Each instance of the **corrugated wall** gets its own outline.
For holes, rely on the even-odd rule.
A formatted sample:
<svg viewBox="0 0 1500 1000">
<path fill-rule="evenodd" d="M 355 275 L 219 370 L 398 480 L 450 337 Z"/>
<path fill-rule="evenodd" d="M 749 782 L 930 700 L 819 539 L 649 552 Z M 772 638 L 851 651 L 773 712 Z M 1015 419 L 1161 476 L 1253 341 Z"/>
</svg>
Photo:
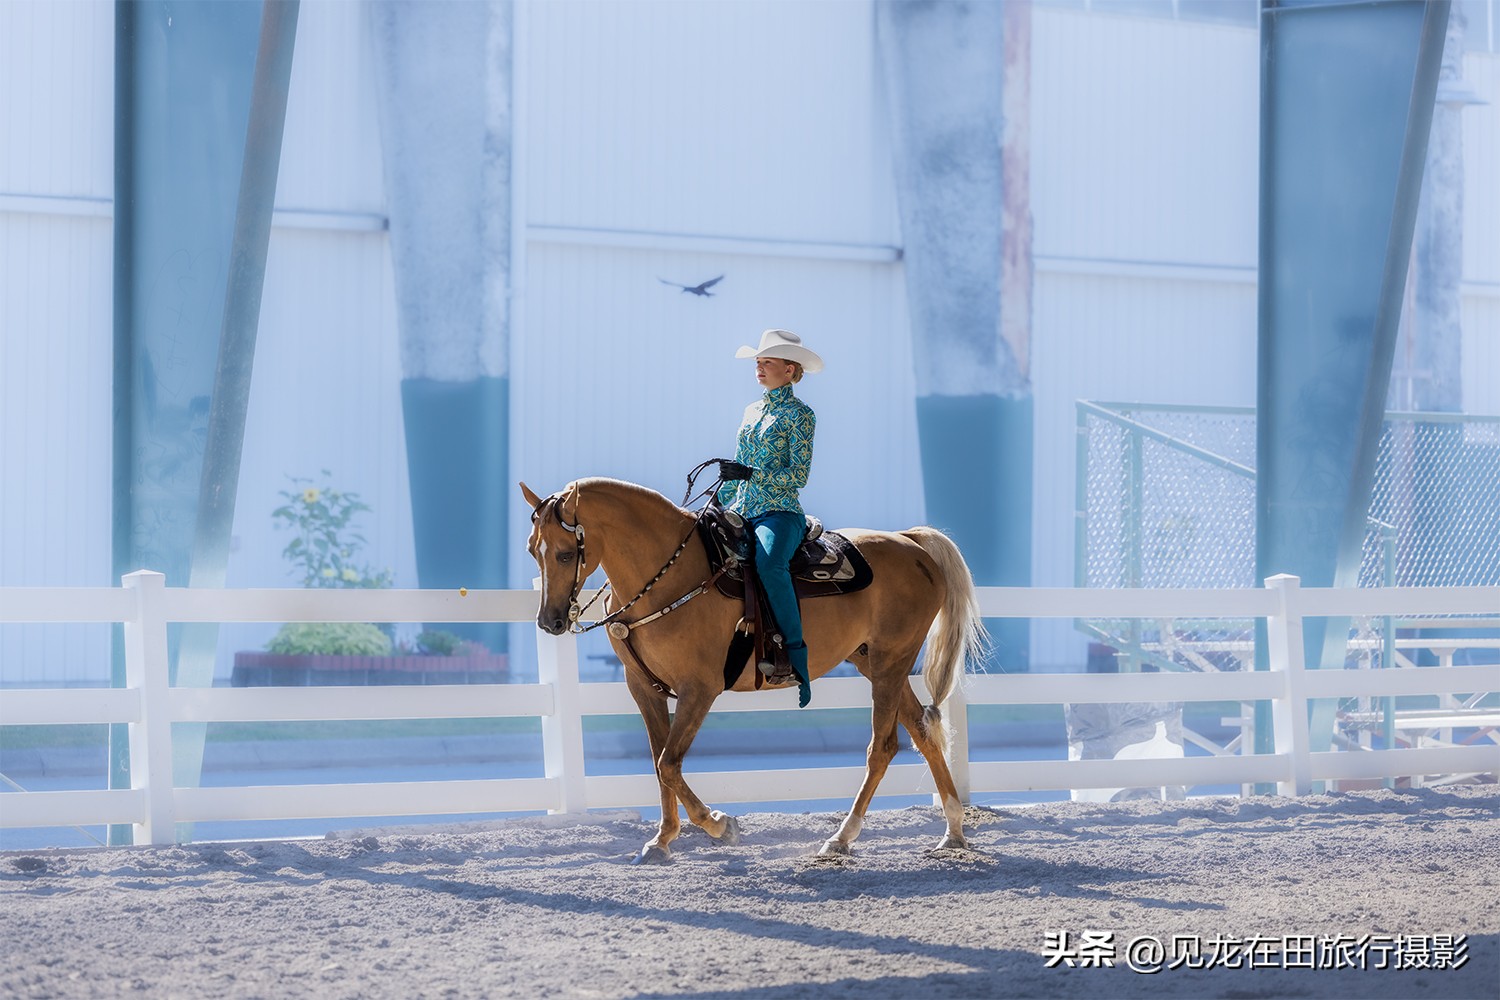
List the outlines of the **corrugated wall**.
<svg viewBox="0 0 1500 1000">
<path fill-rule="evenodd" d="M 1464 277 L 1462 317 L 1463 400 L 1465 412 L 1500 416 L 1500 55 L 1469 53 L 1465 59 L 1465 80 L 1488 103 L 1466 106 L 1463 112 L 1464 176 Z M 1469 31 L 1483 30 L 1481 26 L 1470 23 Z"/>
<path fill-rule="evenodd" d="M 62 197 L 111 198 L 113 190 L 113 143 L 114 6 L 104 0 L 57 3 L 24 0 L 0 4 L 0 142 L 0 193 Z"/>
<path fill-rule="evenodd" d="M 112 195 L 113 5 L 99 2 L 70 4 L 0 3 L 0 237 L 0 585 L 106 585 L 110 577 L 112 238 L 108 201 Z M 108 678 L 109 627 L 66 625 L 0 625 L 0 682 Z"/>
<path fill-rule="evenodd" d="M 526 52 L 526 216 L 529 224 L 856 244 L 893 242 L 896 230 L 892 183 L 874 66 L 873 17 L 867 3 L 659 2 L 590 2 L 527 4 L 522 19 Z"/>
<path fill-rule="evenodd" d="M 731 354 L 771 325 L 798 330 L 828 363 L 827 372 L 806 378 L 797 390 L 819 413 L 816 459 L 804 502 L 831 524 L 900 528 L 922 520 L 912 383 L 890 162 L 874 63 L 873 20 L 866 4 L 572 4 L 530 5 L 520 23 L 529 71 L 524 84 L 525 307 L 513 350 L 513 471 L 543 493 L 583 475 L 612 475 L 648 484 L 680 500 L 685 471 L 705 457 L 731 454 L 742 409 L 760 394 L 751 367 Z M 694 284 L 723 274 L 711 298 L 684 294 L 659 279 Z M 528 581 L 536 569 L 519 545 L 512 566 L 516 581 Z M 514 531 L 524 537 L 528 511 L 516 510 Z"/>
<path fill-rule="evenodd" d="M 1255 267 L 1257 239 L 1258 46 L 1256 30 L 1230 26 L 1038 8 L 1034 14 L 1032 191 L 1035 216 L 1035 252 L 1038 256 L 1243 267 Z"/>
<path fill-rule="evenodd" d="M 819 411 L 818 459 L 806 499 L 830 523 L 902 528 L 923 518 L 897 219 L 869 5 L 862 3 L 598 3 L 528 4 L 522 16 L 523 283 L 513 361 L 512 471 L 543 490 L 585 473 L 623 475 L 680 497 L 682 473 L 700 458 L 729 451 L 741 409 L 758 393 L 747 367 L 726 356 L 769 324 L 802 330 L 830 363 L 798 389 Z M 1256 41 L 1253 29 L 1041 8 L 1034 15 L 1033 189 L 1037 262 L 1033 346 L 1036 411 L 1035 578 L 1039 585 L 1071 584 L 1075 398 L 1250 404 L 1254 398 Z M 113 5 L 0 3 L 0 585 L 108 583 Z M 269 516 L 287 476 L 327 469 L 376 508 L 366 525 L 372 560 L 414 584 L 394 313 L 376 113 L 363 4 L 303 5 L 230 570 L 234 587 L 289 582 Z M 1466 109 L 1465 404 L 1471 412 L 1500 414 L 1500 59 L 1469 54 L 1466 77 L 1492 103 Z M 0 683 L 104 680 L 109 669 L 103 629 L 0 626 Z M 1077 663 L 1082 645 L 1067 623 L 1037 627 L 1036 665 Z M 684 295 L 656 279 L 694 282 L 725 273 L 711 300 Z M 226 630 L 222 651 L 259 645 L 266 629 Z M 521 551 L 510 568 L 517 586 L 535 574 Z"/>
<path fill-rule="evenodd" d="M 1038 8 L 1034 15 L 1032 183 L 1037 277 L 1034 298 L 1033 373 L 1035 400 L 1033 583 L 1039 586 L 1073 586 L 1075 401 L 1091 399 L 1254 405 L 1256 376 L 1255 273 L 1257 238 L 1258 47 L 1253 28 Z M 1037 621 L 1033 627 L 1032 669 L 1078 668 L 1086 657 L 1086 639 L 1066 621 Z"/>
<path fill-rule="evenodd" d="M 304 4 L 300 18 L 277 193 L 278 221 L 270 244 L 227 585 L 240 587 L 295 586 L 301 581 L 280 554 L 291 536 L 273 529 L 271 515 L 294 476 L 326 481 L 340 490 L 357 492 L 373 510 L 357 523 L 368 540 L 365 556 L 376 568 L 391 568 L 400 586 L 416 586 L 401 401 L 395 303 L 384 211 L 382 168 L 367 20 L 360 4 Z M 220 674 L 226 674 L 234 651 L 261 648 L 274 626 L 234 626 L 220 631 Z"/>
</svg>

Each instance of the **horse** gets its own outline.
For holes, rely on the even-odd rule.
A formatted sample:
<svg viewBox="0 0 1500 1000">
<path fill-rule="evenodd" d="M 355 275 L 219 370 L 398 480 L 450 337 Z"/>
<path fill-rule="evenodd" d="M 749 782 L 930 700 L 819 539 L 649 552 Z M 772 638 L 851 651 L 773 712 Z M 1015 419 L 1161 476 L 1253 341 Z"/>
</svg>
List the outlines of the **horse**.
<svg viewBox="0 0 1500 1000">
<path fill-rule="evenodd" d="M 618 479 L 582 477 L 543 499 L 522 482 L 519 488 L 533 512 L 528 548 L 542 572 L 537 626 L 552 636 L 581 630 L 579 601 L 584 582 L 601 566 L 609 583 L 604 622 L 645 725 L 660 789 L 661 819 L 655 836 L 645 843 L 633 864 L 671 862 L 671 843 L 680 834 L 679 801 L 692 821 L 721 845 L 739 842 L 739 823 L 734 817 L 705 805 L 684 780 L 681 763 L 725 682 L 726 649 L 742 610 L 740 602 L 721 596 L 711 584 L 707 551 L 696 530 L 696 515 L 653 490 Z M 872 729 L 863 783 L 840 829 L 820 846 L 820 855 L 846 855 L 861 831 L 865 813 L 899 745 L 896 724 L 903 725 L 930 768 L 948 827 L 937 848 L 965 847 L 962 803 L 948 767 L 949 734 L 941 709 L 968 666 L 980 657 L 985 639 L 972 576 L 957 546 L 942 531 L 918 526 L 901 532 L 841 528 L 874 570 L 872 584 L 859 592 L 804 601 L 803 613 L 810 674 L 815 679 L 848 660 L 873 686 Z M 932 703 L 924 708 L 907 681 L 925 641 L 927 648 L 922 674 Z M 751 656 L 729 689 L 754 691 L 756 666 Z M 676 712 L 668 713 L 668 695 L 677 697 Z"/>
</svg>

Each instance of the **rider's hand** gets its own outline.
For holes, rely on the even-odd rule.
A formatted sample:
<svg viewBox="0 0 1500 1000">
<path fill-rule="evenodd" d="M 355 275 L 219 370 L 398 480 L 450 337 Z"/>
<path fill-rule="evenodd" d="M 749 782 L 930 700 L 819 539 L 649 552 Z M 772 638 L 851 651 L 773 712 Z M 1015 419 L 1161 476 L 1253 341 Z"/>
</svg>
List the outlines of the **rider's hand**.
<svg viewBox="0 0 1500 1000">
<path fill-rule="evenodd" d="M 749 480 L 755 470 L 750 466 L 731 461 L 720 462 L 720 476 L 724 481 Z"/>
</svg>

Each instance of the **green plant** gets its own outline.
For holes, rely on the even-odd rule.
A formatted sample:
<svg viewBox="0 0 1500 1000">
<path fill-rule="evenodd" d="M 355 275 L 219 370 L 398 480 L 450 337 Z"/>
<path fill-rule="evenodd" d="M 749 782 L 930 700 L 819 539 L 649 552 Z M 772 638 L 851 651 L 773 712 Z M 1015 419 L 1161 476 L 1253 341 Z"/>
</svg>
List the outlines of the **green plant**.
<svg viewBox="0 0 1500 1000">
<path fill-rule="evenodd" d="M 441 630 L 425 630 L 416 637 L 416 651 L 422 655 L 445 656 L 451 656 L 456 654 L 463 643 L 462 639 L 452 632 Z"/>
<path fill-rule="evenodd" d="M 267 646 L 269 653 L 288 655 L 341 655 L 386 656 L 391 654 L 391 640 L 376 626 L 362 623 L 324 623 L 295 622 L 285 624 Z"/>
<path fill-rule="evenodd" d="M 358 559 L 365 542 L 365 537 L 351 526 L 354 516 L 372 510 L 356 493 L 317 485 L 310 478 L 290 477 L 294 489 L 280 491 L 280 495 L 286 502 L 271 513 L 277 529 L 291 530 L 294 536 L 282 553 L 301 573 L 303 586 L 330 588 L 383 588 L 391 585 L 392 575 L 388 569 L 377 572 Z M 332 474 L 325 469 L 322 473 L 325 482 Z"/>
</svg>

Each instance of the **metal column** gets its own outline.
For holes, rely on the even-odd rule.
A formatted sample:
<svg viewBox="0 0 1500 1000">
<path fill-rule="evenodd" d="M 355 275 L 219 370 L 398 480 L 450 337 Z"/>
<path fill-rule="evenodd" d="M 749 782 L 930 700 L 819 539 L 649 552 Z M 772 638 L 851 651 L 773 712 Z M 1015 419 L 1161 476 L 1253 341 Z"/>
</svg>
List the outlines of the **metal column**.
<svg viewBox="0 0 1500 1000">
<path fill-rule="evenodd" d="M 113 564 L 115 577 L 143 568 L 161 571 L 172 586 L 222 584 L 230 532 L 298 8 L 296 2 L 141 2 L 116 5 Z M 168 647 L 178 683 L 211 684 L 216 630 L 209 626 L 189 641 L 175 629 Z M 129 787 L 129 765 L 124 726 L 111 731 L 110 785 Z M 197 752 L 189 750 L 176 777 L 181 784 L 196 782 L 202 735 Z M 124 684 L 123 656 L 117 639 L 112 681 Z M 110 838 L 119 843 L 129 832 L 115 829 Z"/>
<path fill-rule="evenodd" d="M 1261 39 L 1262 58 L 1256 579 L 1295 573 L 1305 586 L 1354 586 L 1357 578 L 1449 6 L 1446 0 L 1263 0 Z M 1309 666 L 1342 667 L 1348 622 L 1308 620 L 1305 653 Z M 1326 748 L 1331 738 L 1333 705 L 1319 702 L 1312 713 L 1314 749 Z M 1258 710 L 1256 751 L 1269 749 L 1269 718 Z M 1257 636 L 1257 667 L 1265 667 L 1264 627 Z"/>
<path fill-rule="evenodd" d="M 980 585 L 1028 586 L 1031 578 L 1033 403 L 1029 373 L 1031 256 L 1027 176 L 1026 87 L 1029 74 L 1029 5 L 985 2 L 922 3 L 901 1 L 876 4 L 877 30 L 892 116 L 895 165 L 916 375 L 916 407 L 928 521 L 954 537 Z M 1029 668 L 1029 620 L 998 619 L 989 621 L 999 668 L 1012 671 Z"/>
<path fill-rule="evenodd" d="M 370 5 L 377 61 L 384 162 L 403 371 L 402 398 L 418 577 L 423 588 L 497 588 L 507 586 L 508 475 L 511 176 L 512 4 L 498 0 L 462 4 L 395 1 Z M 504 625 L 444 625 L 502 651 L 506 639 Z"/>
</svg>

